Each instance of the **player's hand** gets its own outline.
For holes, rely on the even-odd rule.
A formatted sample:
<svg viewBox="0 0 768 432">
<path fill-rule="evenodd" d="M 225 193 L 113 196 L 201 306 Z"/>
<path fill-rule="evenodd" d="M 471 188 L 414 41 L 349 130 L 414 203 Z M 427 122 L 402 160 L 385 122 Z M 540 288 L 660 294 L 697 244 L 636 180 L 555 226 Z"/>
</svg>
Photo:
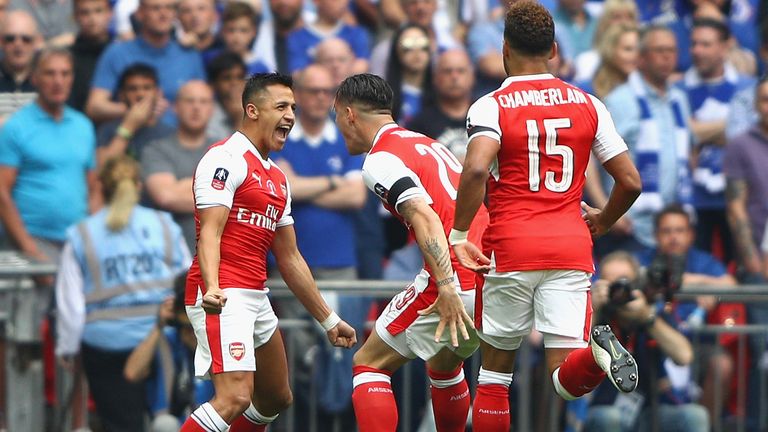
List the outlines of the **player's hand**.
<svg viewBox="0 0 768 432">
<path fill-rule="evenodd" d="M 590 206 L 582 201 L 581 203 L 581 207 L 584 212 L 582 217 L 589 229 L 592 236 L 596 238 L 605 234 L 610 228 L 610 226 L 606 226 L 602 221 L 602 210 Z"/>
<path fill-rule="evenodd" d="M 352 348 L 357 342 L 355 329 L 349 325 L 349 324 L 342 320 L 334 327 L 327 332 L 328 339 L 333 346 L 347 348 Z"/>
<path fill-rule="evenodd" d="M 449 330 L 452 346 L 459 347 L 458 332 L 459 330 L 464 340 L 469 340 L 469 334 L 466 326 L 474 328 L 473 321 L 466 311 L 462 301 L 455 289 L 452 283 L 439 288 L 439 293 L 437 299 L 428 308 L 417 311 L 420 316 L 436 313 L 441 317 L 435 333 L 435 342 L 439 342 L 447 326 Z"/>
<path fill-rule="evenodd" d="M 478 247 L 471 242 L 465 242 L 465 243 L 454 245 L 452 247 L 457 258 L 462 265 L 467 268 L 478 273 L 488 273 L 491 269 L 490 262 L 492 261 L 482 253 Z"/>
<path fill-rule="evenodd" d="M 222 290 L 217 288 L 218 289 L 210 289 L 204 294 L 202 303 L 202 307 L 206 313 L 211 314 L 220 314 L 227 301 L 227 298 L 225 294 Z"/>
</svg>

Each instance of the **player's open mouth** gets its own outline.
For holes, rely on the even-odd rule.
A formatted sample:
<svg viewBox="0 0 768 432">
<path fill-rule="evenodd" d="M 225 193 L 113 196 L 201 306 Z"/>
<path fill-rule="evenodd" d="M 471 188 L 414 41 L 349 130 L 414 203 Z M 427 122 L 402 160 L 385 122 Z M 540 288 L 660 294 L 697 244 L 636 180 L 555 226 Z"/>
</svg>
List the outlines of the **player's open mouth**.
<svg viewBox="0 0 768 432">
<path fill-rule="evenodd" d="M 276 130 L 277 136 L 280 140 L 285 141 L 287 138 L 292 127 L 293 126 L 285 124 L 287 125 L 280 125 Z"/>
</svg>

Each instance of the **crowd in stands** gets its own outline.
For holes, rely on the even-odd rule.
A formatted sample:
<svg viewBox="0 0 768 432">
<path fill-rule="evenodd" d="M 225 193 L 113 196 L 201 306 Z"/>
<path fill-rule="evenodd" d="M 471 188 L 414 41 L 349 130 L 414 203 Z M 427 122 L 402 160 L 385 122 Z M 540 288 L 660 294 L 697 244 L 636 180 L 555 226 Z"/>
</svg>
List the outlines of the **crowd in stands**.
<svg viewBox="0 0 768 432">
<path fill-rule="evenodd" d="M 362 158 L 349 156 L 332 118 L 334 91 L 345 77 L 367 71 L 383 76 L 395 90 L 394 118 L 401 124 L 441 141 L 462 161 L 466 148 L 466 115 L 472 101 L 497 88 L 506 77 L 502 57 L 505 0 L 0 0 L 0 248 L 17 250 L 37 260 L 65 263 L 55 279 L 41 279 L 40 301 L 52 305 L 59 374 L 83 366 L 102 425 L 132 412 L 154 418 L 154 430 L 178 430 L 178 421 L 211 391 L 190 375 L 194 338 L 174 293 L 174 280 L 187 266 L 195 244 L 192 174 L 206 148 L 237 130 L 243 116 L 241 94 L 249 74 L 274 71 L 293 75 L 298 114 L 284 150 L 271 156 L 289 177 L 298 245 L 317 280 L 411 279 L 423 265 L 417 249 L 398 221 L 384 216 L 377 197 L 365 189 L 361 174 Z M 735 382 L 739 367 L 758 374 L 761 340 L 752 340 L 752 367 L 736 356 L 736 340 L 723 335 L 692 345 L 696 329 L 704 324 L 768 324 L 767 305 L 722 303 L 712 296 L 682 303 L 665 291 L 633 290 L 626 299 L 612 298 L 617 282 L 626 278 L 634 286 L 659 263 L 683 259 L 680 284 L 731 287 L 741 283 L 765 283 L 768 273 L 768 79 L 762 78 L 768 64 L 768 2 L 751 0 L 541 0 L 555 16 L 558 50 L 550 65 L 552 74 L 602 99 L 627 145 L 643 180 L 643 192 L 628 214 L 595 243 L 596 273 L 592 299 L 596 317 L 617 327 L 645 372 L 639 399 L 627 400 L 607 387 L 598 389 L 592 398 L 566 406 L 569 430 L 629 430 L 652 419 L 684 431 L 706 431 L 714 421 L 742 416 L 754 427 L 760 408 L 759 387 Z M 294 371 L 299 386 L 320 382 L 318 414 L 342 430 L 351 429 L 351 353 L 329 348 L 315 328 L 290 333 L 301 370 Z M 374 303 L 365 298 L 327 294 L 329 303 L 362 335 Z M 587 170 L 585 201 L 596 207 L 606 204 L 609 177 L 594 160 Z M 274 301 L 280 318 L 307 318 L 295 301 Z M 119 205 L 135 210 L 131 217 L 116 223 L 110 216 Z M 102 239 L 128 225 L 125 241 L 112 244 Z M 310 410 L 306 392 L 296 391 L 296 407 L 303 412 Z M 732 403 L 739 391 L 750 393 L 744 410 Z M 98 294 L 102 286 L 121 286 L 118 295 Z M 127 397 L 116 401 L 108 394 L 118 387 Z"/>
</svg>

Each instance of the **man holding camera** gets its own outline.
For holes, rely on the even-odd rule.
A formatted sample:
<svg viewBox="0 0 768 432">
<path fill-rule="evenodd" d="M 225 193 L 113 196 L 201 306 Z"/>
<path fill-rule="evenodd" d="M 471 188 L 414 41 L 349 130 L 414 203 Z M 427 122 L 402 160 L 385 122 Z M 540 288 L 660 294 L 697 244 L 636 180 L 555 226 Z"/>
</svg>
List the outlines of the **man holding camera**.
<svg viewBox="0 0 768 432">
<path fill-rule="evenodd" d="M 592 301 L 597 323 L 609 323 L 616 335 L 637 361 L 640 376 L 647 377 L 640 381 L 638 389 L 630 394 L 617 392 L 613 386 L 603 383 L 594 392 L 584 429 L 592 432 L 617 431 L 647 430 L 655 423 L 664 431 L 695 432 L 709 430 L 708 414 L 702 406 L 691 403 L 688 394 L 690 379 L 687 366 L 693 361 L 693 349 L 687 338 L 669 323 L 673 319 L 666 310 L 657 311 L 646 297 L 645 283 L 639 282 L 639 265 L 636 259 L 627 252 L 619 251 L 606 256 L 600 264 L 600 279 L 592 286 Z"/>
</svg>

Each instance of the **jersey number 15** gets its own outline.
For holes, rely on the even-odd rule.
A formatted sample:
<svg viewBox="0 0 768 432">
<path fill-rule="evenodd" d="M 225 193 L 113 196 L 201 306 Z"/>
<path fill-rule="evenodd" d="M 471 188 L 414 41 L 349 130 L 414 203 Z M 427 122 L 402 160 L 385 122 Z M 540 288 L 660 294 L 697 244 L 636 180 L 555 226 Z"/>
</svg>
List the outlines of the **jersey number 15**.
<svg viewBox="0 0 768 432">
<path fill-rule="evenodd" d="M 573 150 L 566 145 L 557 144 L 557 130 L 571 128 L 571 120 L 567 118 L 543 119 L 545 142 L 545 156 L 562 156 L 562 175 L 560 180 L 556 181 L 556 172 L 548 170 L 544 176 L 544 187 L 550 191 L 560 193 L 565 192 L 569 189 L 573 181 L 574 161 Z M 531 191 L 539 192 L 541 180 L 540 167 L 540 150 L 539 143 L 540 133 L 538 124 L 536 120 L 526 120 L 528 139 L 529 171 L 529 187 Z"/>
</svg>

